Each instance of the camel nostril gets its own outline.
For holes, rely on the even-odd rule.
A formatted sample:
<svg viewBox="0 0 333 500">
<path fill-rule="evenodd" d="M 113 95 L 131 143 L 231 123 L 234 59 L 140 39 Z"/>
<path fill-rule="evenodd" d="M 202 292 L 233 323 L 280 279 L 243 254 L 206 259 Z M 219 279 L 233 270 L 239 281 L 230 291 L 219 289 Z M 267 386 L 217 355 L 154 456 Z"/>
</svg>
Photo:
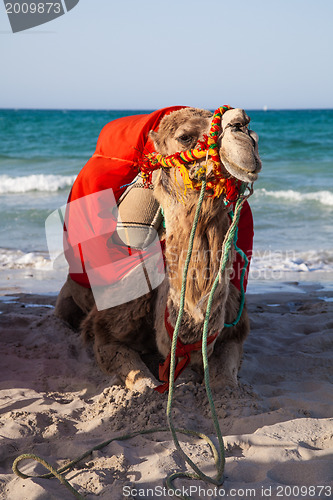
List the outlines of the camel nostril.
<svg viewBox="0 0 333 500">
<path fill-rule="evenodd" d="M 256 148 L 258 144 L 259 138 L 257 134 L 253 130 L 249 130 L 248 133 L 251 139 L 253 147 Z"/>
</svg>

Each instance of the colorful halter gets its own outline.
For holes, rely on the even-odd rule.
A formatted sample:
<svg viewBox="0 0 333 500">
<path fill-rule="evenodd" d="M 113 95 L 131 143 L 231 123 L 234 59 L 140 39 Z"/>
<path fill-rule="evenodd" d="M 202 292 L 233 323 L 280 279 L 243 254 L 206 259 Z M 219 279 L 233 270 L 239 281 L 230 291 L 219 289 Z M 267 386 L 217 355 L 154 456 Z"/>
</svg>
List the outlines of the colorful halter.
<svg viewBox="0 0 333 500">
<path fill-rule="evenodd" d="M 167 156 L 162 155 L 156 152 L 151 153 L 143 157 L 143 162 L 140 166 L 144 182 L 148 185 L 151 183 L 152 172 L 160 168 L 178 168 L 181 174 L 185 187 L 185 195 L 187 188 L 200 191 L 203 177 L 206 176 L 207 164 L 202 165 L 195 173 L 193 179 L 190 178 L 186 164 L 190 164 L 209 156 L 213 166 L 214 179 L 207 181 L 207 190 L 213 190 L 212 197 L 217 198 L 224 194 L 227 201 L 235 201 L 238 197 L 239 189 L 242 183 L 233 177 L 229 178 L 224 177 L 222 173 L 222 164 L 219 155 L 219 148 L 217 140 L 221 130 L 221 124 L 222 116 L 227 110 L 234 109 L 228 105 L 219 107 L 214 113 L 209 134 L 210 135 L 204 137 L 204 141 L 199 141 L 194 149 L 180 152 Z"/>
</svg>

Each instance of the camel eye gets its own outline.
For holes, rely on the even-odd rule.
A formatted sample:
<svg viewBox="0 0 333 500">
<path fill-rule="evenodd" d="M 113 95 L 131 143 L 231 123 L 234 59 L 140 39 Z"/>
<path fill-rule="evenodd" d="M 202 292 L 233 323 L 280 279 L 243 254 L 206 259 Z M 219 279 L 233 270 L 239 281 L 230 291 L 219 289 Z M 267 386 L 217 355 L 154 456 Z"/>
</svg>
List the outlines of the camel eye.
<svg viewBox="0 0 333 500">
<path fill-rule="evenodd" d="M 188 144 L 192 142 L 193 138 L 191 135 L 187 134 L 183 134 L 177 138 L 178 141 L 184 144 Z"/>
</svg>

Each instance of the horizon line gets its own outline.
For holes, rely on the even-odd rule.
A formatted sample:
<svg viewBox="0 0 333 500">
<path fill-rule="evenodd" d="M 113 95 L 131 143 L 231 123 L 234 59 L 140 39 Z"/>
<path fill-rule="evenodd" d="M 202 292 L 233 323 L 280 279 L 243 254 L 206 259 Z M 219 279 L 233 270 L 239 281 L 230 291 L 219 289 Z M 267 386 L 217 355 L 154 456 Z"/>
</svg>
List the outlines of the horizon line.
<svg viewBox="0 0 333 500">
<path fill-rule="evenodd" d="M 61 108 L 43 107 L 39 108 L 33 107 L 0 107 L 0 111 L 4 110 L 19 111 L 23 110 L 26 111 L 107 111 L 154 111 L 162 108 L 151 108 L 147 107 L 135 108 L 65 108 Z M 333 106 L 331 107 L 317 107 L 279 108 L 270 108 L 267 106 L 253 108 L 249 107 L 243 109 L 251 111 L 262 111 L 266 112 L 273 111 L 308 111 L 316 110 L 314 111 L 327 110 L 333 110 Z M 206 108 L 205 109 L 213 110 L 216 108 Z"/>
</svg>

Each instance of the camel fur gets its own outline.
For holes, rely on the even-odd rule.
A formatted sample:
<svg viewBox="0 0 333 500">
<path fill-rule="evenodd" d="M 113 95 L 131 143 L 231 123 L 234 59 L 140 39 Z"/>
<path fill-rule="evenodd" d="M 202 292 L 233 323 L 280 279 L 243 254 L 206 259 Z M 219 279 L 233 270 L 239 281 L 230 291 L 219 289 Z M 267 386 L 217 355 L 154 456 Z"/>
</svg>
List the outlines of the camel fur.
<svg viewBox="0 0 333 500">
<path fill-rule="evenodd" d="M 187 190 L 185 195 L 181 175 L 173 169 L 160 170 L 153 178 L 154 195 L 163 209 L 166 223 L 165 240 L 165 254 L 167 274 L 162 284 L 155 290 L 126 304 L 100 311 L 93 305 L 88 313 L 80 304 L 79 289 L 71 296 L 85 316 L 80 327 L 84 339 L 92 341 L 97 362 L 104 372 L 115 374 L 132 390 L 142 391 L 160 385 L 141 358 L 142 354 L 157 347 L 161 357 L 166 358 L 170 351 L 171 342 L 164 323 L 164 314 L 167 305 L 171 325 L 175 326 L 179 308 L 184 263 L 199 195 L 197 191 Z M 222 243 L 230 224 L 228 212 L 222 197 L 213 199 L 208 192 L 204 199 L 194 240 L 193 252 L 188 275 L 184 314 L 178 338 L 185 344 L 193 343 L 201 339 L 208 296 L 217 273 Z M 237 386 L 237 376 L 241 360 L 243 343 L 249 331 L 249 320 L 245 305 L 238 325 L 228 328 L 223 327 L 225 322 L 232 322 L 237 315 L 240 299 L 240 292 L 230 281 L 233 266 L 234 250 L 232 250 L 225 270 L 214 296 L 210 321 L 210 333 L 219 331 L 217 339 L 209 347 L 211 387 Z M 220 154 L 227 177 L 231 175 L 250 184 L 256 179 L 261 166 L 257 148 L 257 136 L 246 128 L 250 120 L 242 109 L 227 111 L 223 116 L 222 133 L 219 138 Z M 164 116 L 157 132 L 150 132 L 157 151 L 164 155 L 193 148 L 209 131 L 212 115 L 209 111 L 193 108 L 185 108 Z M 201 352 L 192 352 L 190 365 L 202 376 Z M 62 308 L 59 296 L 56 313 Z M 214 175 L 208 167 L 207 177 Z M 192 165 L 188 170 L 191 177 L 193 169 Z"/>
</svg>

